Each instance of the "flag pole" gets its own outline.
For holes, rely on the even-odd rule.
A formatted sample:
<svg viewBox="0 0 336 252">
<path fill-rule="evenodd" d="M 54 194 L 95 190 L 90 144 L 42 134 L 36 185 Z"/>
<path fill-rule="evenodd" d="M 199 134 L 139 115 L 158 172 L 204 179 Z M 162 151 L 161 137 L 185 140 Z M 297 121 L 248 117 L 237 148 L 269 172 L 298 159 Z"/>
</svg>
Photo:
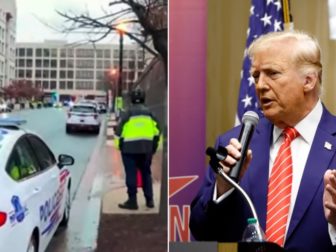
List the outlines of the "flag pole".
<svg viewBox="0 0 336 252">
<path fill-rule="evenodd" d="M 285 31 L 292 30 L 294 29 L 294 26 L 292 21 L 292 17 L 290 11 L 290 0 L 282 0 L 283 10 L 284 28 Z"/>
</svg>

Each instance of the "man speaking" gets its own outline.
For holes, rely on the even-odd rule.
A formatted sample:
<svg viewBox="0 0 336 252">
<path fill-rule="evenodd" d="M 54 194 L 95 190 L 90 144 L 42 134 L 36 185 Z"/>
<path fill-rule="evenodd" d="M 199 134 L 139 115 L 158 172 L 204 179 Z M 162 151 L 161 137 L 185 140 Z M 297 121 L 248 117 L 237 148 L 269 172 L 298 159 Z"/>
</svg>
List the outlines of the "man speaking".
<svg viewBox="0 0 336 252">
<path fill-rule="evenodd" d="M 250 143 L 246 156 L 241 155 L 242 144 L 237 140 L 241 127 L 237 127 L 218 137 L 215 147 L 224 146 L 229 154 L 221 162 L 225 173 L 230 174 L 230 170 L 239 160 L 245 159 L 238 177 L 240 185 L 247 193 L 255 206 L 261 227 L 265 232 L 267 240 L 278 244 L 288 251 L 325 251 L 336 251 L 336 218 L 336 174 L 335 170 L 336 166 L 336 117 L 330 114 L 320 100 L 322 72 L 320 49 L 318 42 L 306 33 L 295 31 L 287 31 L 267 34 L 258 38 L 250 45 L 248 52 L 251 62 L 251 75 L 254 79 L 256 92 L 265 118 L 260 119 Z M 237 190 L 233 189 L 231 185 L 208 168 L 205 180 L 199 192 L 191 204 L 190 230 L 197 240 L 208 240 L 226 242 L 236 242 L 241 240 L 246 221 L 251 215 L 250 209 Z"/>
</svg>

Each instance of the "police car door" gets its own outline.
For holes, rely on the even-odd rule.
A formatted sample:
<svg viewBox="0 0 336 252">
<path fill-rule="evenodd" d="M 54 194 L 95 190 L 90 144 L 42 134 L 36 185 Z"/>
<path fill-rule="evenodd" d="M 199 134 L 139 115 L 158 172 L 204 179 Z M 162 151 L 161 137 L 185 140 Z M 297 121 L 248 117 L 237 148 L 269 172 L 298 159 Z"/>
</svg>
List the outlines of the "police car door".
<svg viewBox="0 0 336 252">
<path fill-rule="evenodd" d="M 14 251 L 26 251 L 27 248 L 32 236 L 34 228 L 39 225 L 39 215 L 37 206 L 43 199 L 43 188 L 39 174 L 40 168 L 34 155 L 31 151 L 29 144 L 25 137 L 21 137 L 16 143 L 9 157 L 7 164 L 6 169 L 13 179 L 13 185 L 12 189 L 11 202 L 13 209 L 10 216 L 13 234 L 15 234 L 12 239 L 7 240 L 10 248 Z M 15 169 L 16 173 L 10 173 Z"/>
<path fill-rule="evenodd" d="M 45 143 L 41 139 L 34 135 L 28 135 L 28 139 L 32 147 L 32 151 L 34 152 L 40 166 L 41 185 L 44 187 L 43 192 L 43 199 L 39 203 L 39 218 L 40 222 L 41 242 L 41 247 L 44 249 L 47 245 L 52 237 L 57 228 L 59 222 L 63 212 L 61 208 L 61 202 L 62 198 L 59 192 L 59 169 L 55 157 Z"/>
</svg>

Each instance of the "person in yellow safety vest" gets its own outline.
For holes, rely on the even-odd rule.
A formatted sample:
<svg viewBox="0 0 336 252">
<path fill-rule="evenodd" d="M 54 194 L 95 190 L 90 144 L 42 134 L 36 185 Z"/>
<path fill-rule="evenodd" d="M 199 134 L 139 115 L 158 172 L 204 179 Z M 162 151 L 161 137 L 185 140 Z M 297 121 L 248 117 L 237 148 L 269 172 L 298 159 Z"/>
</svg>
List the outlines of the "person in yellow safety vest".
<svg viewBox="0 0 336 252">
<path fill-rule="evenodd" d="M 140 169 L 143 182 L 143 190 L 148 208 L 154 208 L 152 179 L 151 174 L 151 164 L 153 155 L 157 150 L 160 137 L 160 127 L 158 121 L 148 108 L 148 107 L 144 105 L 145 99 L 145 93 L 141 88 L 137 88 L 131 91 L 131 99 L 132 105 L 120 116 L 116 130 L 116 135 L 119 139 L 119 148 L 121 153 L 126 175 L 126 181 L 128 198 L 125 202 L 118 205 L 121 208 L 134 210 L 138 209 L 137 198 L 136 193 L 137 195 L 137 169 Z"/>
<path fill-rule="evenodd" d="M 10 172 L 10 177 L 15 180 L 16 180 L 16 181 L 20 179 L 20 171 L 19 167 L 15 165 L 16 166 L 11 167 Z"/>
</svg>

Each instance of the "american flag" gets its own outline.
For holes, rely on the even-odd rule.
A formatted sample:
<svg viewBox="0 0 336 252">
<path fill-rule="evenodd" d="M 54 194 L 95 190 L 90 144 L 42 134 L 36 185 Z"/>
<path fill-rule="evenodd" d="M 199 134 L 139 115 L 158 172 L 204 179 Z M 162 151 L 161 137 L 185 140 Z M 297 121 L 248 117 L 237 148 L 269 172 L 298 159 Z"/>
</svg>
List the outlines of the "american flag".
<svg viewBox="0 0 336 252">
<path fill-rule="evenodd" d="M 243 66 L 241 73 L 241 79 L 239 95 L 238 102 L 238 106 L 237 113 L 236 124 L 240 123 L 244 113 L 247 111 L 252 110 L 256 112 L 262 117 L 262 114 L 258 102 L 256 95 L 254 84 L 254 79 L 249 74 L 251 63 L 247 55 L 247 49 L 252 42 L 261 35 L 269 32 L 278 31 L 282 31 L 284 22 L 282 5 L 281 0 L 252 0 L 251 3 L 249 23 L 249 27 L 247 33 L 247 39 L 246 48 L 244 53 L 244 57 Z"/>
</svg>

